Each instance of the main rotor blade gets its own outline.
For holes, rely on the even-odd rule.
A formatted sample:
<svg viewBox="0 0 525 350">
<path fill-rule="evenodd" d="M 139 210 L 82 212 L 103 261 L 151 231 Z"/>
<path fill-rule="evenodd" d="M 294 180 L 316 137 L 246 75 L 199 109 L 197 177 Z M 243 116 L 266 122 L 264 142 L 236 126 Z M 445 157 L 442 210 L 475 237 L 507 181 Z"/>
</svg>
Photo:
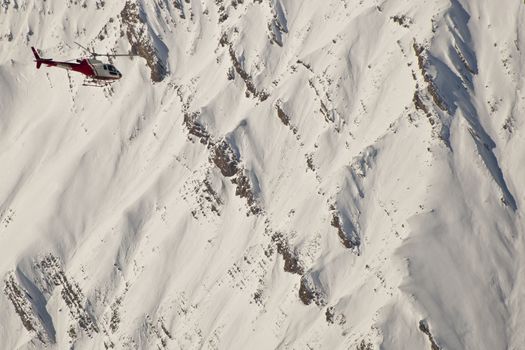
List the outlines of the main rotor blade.
<svg viewBox="0 0 525 350">
<path fill-rule="evenodd" d="M 74 43 L 83 49 L 87 52 L 93 54 L 93 52 L 88 49 L 77 42 L 75 41 Z"/>
<path fill-rule="evenodd" d="M 73 42 L 77 45 L 93 56 L 95 58 L 98 56 L 114 57 L 129 57 L 138 56 L 135 54 L 111 54 L 107 53 L 105 54 L 97 53 L 93 51 L 91 51 L 87 48 L 83 46 L 77 42 Z"/>
<path fill-rule="evenodd" d="M 135 54 L 110 54 L 106 56 L 119 57 L 127 57 L 125 56 L 129 57 L 138 56 Z"/>
</svg>

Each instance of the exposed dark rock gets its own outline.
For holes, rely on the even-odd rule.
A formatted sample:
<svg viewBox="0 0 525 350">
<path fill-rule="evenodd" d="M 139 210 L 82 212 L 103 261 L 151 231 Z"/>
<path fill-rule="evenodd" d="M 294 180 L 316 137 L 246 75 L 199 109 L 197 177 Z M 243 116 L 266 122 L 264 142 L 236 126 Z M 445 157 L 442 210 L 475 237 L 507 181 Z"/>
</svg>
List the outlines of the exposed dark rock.
<svg viewBox="0 0 525 350">
<path fill-rule="evenodd" d="M 253 81 L 252 77 L 245 71 L 240 62 L 237 58 L 234 50 L 232 45 L 230 43 L 229 51 L 231 60 L 236 71 L 245 83 L 247 91 L 247 97 L 250 93 L 261 101 L 265 101 L 269 95 L 266 91 L 262 90 L 257 90 Z"/>
<path fill-rule="evenodd" d="M 127 0 L 120 14 L 122 20 L 122 24 L 125 25 L 125 32 L 128 40 L 131 45 L 131 52 L 145 59 L 151 71 L 151 80 L 155 82 L 161 82 L 167 75 L 167 70 L 163 62 L 159 57 L 155 48 L 151 40 L 148 35 L 148 28 L 144 21 L 140 16 L 139 7 L 135 1 Z"/>
<path fill-rule="evenodd" d="M 219 16 L 218 23 L 222 23 L 227 20 L 229 16 L 226 10 L 226 8 L 224 4 L 223 5 L 223 0 L 215 0 L 215 2 L 218 8 L 218 14 Z"/>
<path fill-rule="evenodd" d="M 432 350 L 440 350 L 440 348 L 435 341 L 431 333 L 428 325 L 426 321 L 424 320 L 420 320 L 419 325 L 419 330 L 425 334 L 426 334 L 429 340 L 431 347 Z"/>
<path fill-rule="evenodd" d="M 288 31 L 285 19 L 278 16 L 278 10 L 282 14 L 277 7 L 281 5 L 277 2 L 270 2 L 271 6 L 272 18 L 268 23 L 267 26 L 269 33 L 270 43 L 274 43 L 281 47 L 283 46 L 283 38 L 285 33 L 288 33 Z M 280 21 L 283 20 L 283 22 Z"/>
<path fill-rule="evenodd" d="M 115 301 L 111 306 L 111 315 L 109 327 L 111 332 L 114 333 L 118 330 L 120 322 L 121 321 L 120 316 L 119 309 L 121 304 L 122 298 L 120 297 L 115 300 Z"/>
<path fill-rule="evenodd" d="M 152 320 L 151 316 L 147 315 L 144 322 L 148 335 L 148 336 L 157 341 L 157 349 L 168 349 L 172 348 L 168 346 L 173 337 L 166 327 L 162 318 L 158 319 L 156 323 Z"/>
<path fill-rule="evenodd" d="M 413 102 L 416 108 L 416 109 L 420 110 L 426 114 L 429 115 L 429 113 L 428 109 L 423 102 L 417 91 L 415 91 L 414 94 L 413 98 Z"/>
<path fill-rule="evenodd" d="M 331 225 L 337 229 L 340 240 L 343 245 L 347 248 L 352 249 L 360 246 L 360 238 L 353 232 L 349 234 L 345 231 L 339 215 L 337 212 L 333 212 L 332 218 Z"/>
<path fill-rule="evenodd" d="M 327 123 L 334 123 L 335 120 L 334 115 L 334 110 L 330 108 L 330 110 L 327 105 L 329 105 L 331 101 L 330 96 L 326 93 L 322 94 L 316 86 L 314 78 L 311 79 L 309 79 L 309 85 L 313 90 L 317 97 L 319 98 L 320 106 L 319 110 L 322 115 Z M 326 102 L 322 99 L 326 97 Z M 305 65 L 305 67 L 309 68 L 310 67 Z M 303 63 L 304 66 L 304 63 L 301 61 L 297 61 Z"/>
<path fill-rule="evenodd" d="M 256 199 L 251 183 L 249 179 L 246 175 L 244 169 L 240 169 L 238 172 L 236 177 L 231 180 L 231 182 L 237 185 L 235 194 L 242 198 L 245 198 L 250 209 L 250 212 L 255 215 L 259 214 L 262 210 L 258 205 Z"/>
<path fill-rule="evenodd" d="M 325 317 L 328 324 L 336 324 L 340 326 L 344 326 L 346 323 L 346 317 L 342 314 L 336 314 L 334 306 L 330 306 L 326 308 Z"/>
<path fill-rule="evenodd" d="M 434 102 L 441 110 L 446 111 L 448 110 L 448 108 L 444 101 L 439 94 L 437 89 L 434 83 L 431 79 L 430 76 L 425 76 L 425 82 L 426 80 L 428 84 L 427 86 L 427 90 L 431 96 Z"/>
<path fill-rule="evenodd" d="M 268 24 L 267 26 L 270 34 L 270 41 L 271 43 L 275 43 L 282 48 L 283 44 L 283 33 L 287 32 L 286 31 L 280 24 L 280 23 L 275 16 Z"/>
<path fill-rule="evenodd" d="M 43 328 L 28 299 L 32 297 L 19 285 L 14 276 L 14 274 L 9 274 L 4 283 L 4 292 L 14 307 L 15 311 L 19 316 L 23 326 L 27 331 L 36 333 L 37 338 L 44 344 L 49 341 L 46 336 Z"/>
<path fill-rule="evenodd" d="M 333 118 L 332 118 L 331 114 L 325 104 L 321 99 L 320 101 L 320 111 L 323 115 L 325 119 L 325 121 L 329 122 L 333 122 Z"/>
<path fill-rule="evenodd" d="M 276 106 L 277 111 L 277 115 L 284 125 L 289 126 L 290 122 L 290 118 L 278 104 Z"/>
<path fill-rule="evenodd" d="M 415 90 L 413 98 L 413 102 L 417 110 L 419 110 L 423 112 L 427 117 L 429 121 L 429 123 L 433 126 L 435 125 L 435 121 L 432 116 L 432 115 L 422 100 L 417 90 L 416 92 Z"/>
<path fill-rule="evenodd" d="M 206 129 L 198 120 L 200 114 L 198 111 L 193 113 L 185 113 L 183 122 L 185 127 L 188 129 L 188 133 L 199 138 L 200 142 L 205 145 L 208 145 L 210 141 L 210 136 Z"/>
<path fill-rule="evenodd" d="M 372 343 L 368 342 L 363 339 L 356 347 L 356 350 L 373 350 Z"/>
<path fill-rule="evenodd" d="M 214 164 L 218 167 L 224 177 L 231 177 L 235 175 L 238 171 L 239 160 L 237 156 L 229 144 L 226 140 L 222 140 L 214 145 L 212 149 L 211 155 L 211 159 Z"/>
<path fill-rule="evenodd" d="M 317 306 L 324 306 L 326 303 L 324 293 L 318 289 L 313 281 L 309 275 L 303 275 L 300 282 L 299 295 L 300 300 L 306 305 L 310 305 L 313 301 Z"/>
<path fill-rule="evenodd" d="M 327 323 L 332 324 L 334 323 L 334 308 L 335 307 L 331 306 L 326 309 L 325 315 Z"/>
<path fill-rule="evenodd" d="M 223 33 L 223 34 L 220 39 L 219 42 L 220 46 L 223 47 L 227 45 L 229 45 L 229 41 L 227 33 Z"/>
<path fill-rule="evenodd" d="M 424 53 L 424 47 L 414 42 L 413 47 L 415 54 L 418 60 L 418 66 L 424 79 L 427 84 L 427 90 L 434 102 L 441 110 L 445 111 L 449 110 L 446 104 L 439 94 L 436 86 L 431 76 L 427 71 L 426 64 L 426 59 Z"/>
<path fill-rule="evenodd" d="M 413 48 L 416 56 L 418 60 L 418 65 L 419 69 L 423 72 L 423 75 L 425 72 L 425 58 L 423 57 L 424 47 L 420 45 L 418 45 L 415 41 L 413 44 Z"/>
<path fill-rule="evenodd" d="M 68 307 L 72 318 L 78 322 L 79 327 L 85 331 L 90 336 L 93 332 L 98 333 L 99 329 L 91 314 L 87 311 L 83 304 L 89 304 L 89 300 L 84 302 L 85 298 L 78 284 L 70 281 L 62 268 L 59 259 L 49 253 L 41 262 L 36 264 L 36 268 L 40 270 L 45 282 L 51 289 L 53 286 L 61 288 L 61 294 L 62 298 Z"/>
<path fill-rule="evenodd" d="M 218 215 L 220 215 L 219 207 L 220 209 L 220 207 L 223 203 L 219 195 L 213 188 L 207 178 L 203 181 L 204 189 L 203 187 L 204 199 L 207 200 L 209 204 L 210 202 L 210 207 L 211 211 Z"/>
<path fill-rule="evenodd" d="M 185 13 L 184 12 L 183 2 L 180 0 L 174 0 L 173 3 L 174 8 L 180 11 L 180 18 L 185 19 L 186 17 Z"/>
<path fill-rule="evenodd" d="M 263 290 L 259 289 L 253 294 L 253 299 L 254 301 L 257 305 L 262 306 L 263 304 Z"/>
<path fill-rule="evenodd" d="M 230 67 L 228 70 L 227 75 L 227 79 L 230 80 L 234 80 L 235 78 L 235 71 L 234 67 Z"/>
<path fill-rule="evenodd" d="M 275 232 L 272 237 L 272 241 L 276 244 L 277 252 L 283 257 L 284 263 L 284 271 L 291 273 L 302 275 L 304 273 L 304 269 L 300 263 L 299 259 L 295 251 L 291 249 L 288 243 L 284 238 L 281 233 Z"/>
<path fill-rule="evenodd" d="M 403 27 L 408 28 L 409 28 L 412 23 L 412 20 L 408 17 L 405 15 L 397 15 L 390 17 L 393 21 Z"/>
<path fill-rule="evenodd" d="M 301 60 L 297 60 L 297 63 L 302 65 L 303 66 L 308 70 L 313 73 L 313 70 L 310 64 L 306 63 L 305 62 Z"/>
<path fill-rule="evenodd" d="M 169 331 L 166 327 L 163 321 L 161 319 L 160 323 L 159 321 L 161 329 L 168 338 L 168 339 L 172 340 L 173 338 L 172 334 Z"/>
<path fill-rule="evenodd" d="M 509 116 L 505 121 L 503 125 L 503 129 L 510 133 L 513 133 L 515 127 L 514 122 L 514 118 L 511 116 Z"/>
<path fill-rule="evenodd" d="M 192 209 L 191 213 L 196 220 L 200 217 L 207 217 L 210 212 L 220 217 L 220 210 L 223 203 L 221 198 L 219 194 L 214 190 L 210 182 L 207 177 L 201 181 L 197 181 L 196 185 L 189 190 L 193 197 L 195 197 L 197 201 L 197 208 Z"/>
<path fill-rule="evenodd" d="M 244 2 L 244 0 L 231 0 L 231 3 L 234 8 L 238 8 L 236 7 L 240 4 L 243 4 Z"/>
<path fill-rule="evenodd" d="M 476 69 L 475 69 L 468 63 L 460 49 L 456 46 L 455 45 L 455 50 L 458 55 L 458 56 L 465 67 L 467 71 L 474 75 L 475 75 L 478 73 Z"/>
<path fill-rule="evenodd" d="M 305 281 L 302 277 L 299 292 L 299 296 L 304 305 L 310 305 L 313 300 L 315 299 L 315 295 L 313 291 L 307 286 Z"/>
<path fill-rule="evenodd" d="M 306 162 L 308 169 L 309 169 L 314 172 L 315 172 L 315 166 L 313 160 L 313 155 L 311 154 L 307 154 L 306 157 Z"/>
<path fill-rule="evenodd" d="M 239 158 L 230 145 L 225 139 L 216 143 L 212 147 L 211 160 L 219 169 L 223 176 L 231 178 L 231 182 L 236 185 L 236 189 L 235 194 L 240 197 L 246 199 L 251 214 L 258 215 L 262 210 L 257 203 L 256 196 L 249 178 L 244 168 L 240 167 L 239 162 L 240 162 Z"/>
</svg>

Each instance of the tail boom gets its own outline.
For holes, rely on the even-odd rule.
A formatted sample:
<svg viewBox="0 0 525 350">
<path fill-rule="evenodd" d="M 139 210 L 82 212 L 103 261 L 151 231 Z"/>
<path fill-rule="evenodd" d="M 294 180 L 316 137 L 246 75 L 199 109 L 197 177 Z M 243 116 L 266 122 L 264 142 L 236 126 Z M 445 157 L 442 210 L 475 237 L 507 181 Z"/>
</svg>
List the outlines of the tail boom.
<svg viewBox="0 0 525 350">
<path fill-rule="evenodd" d="M 97 75 L 93 67 L 89 63 L 87 59 L 78 60 L 76 61 L 80 63 L 74 63 L 66 61 L 65 62 L 61 61 L 55 61 L 51 59 L 45 58 L 41 58 L 38 52 L 38 50 L 31 46 L 32 51 L 34 55 L 36 64 L 36 68 L 39 69 L 41 66 L 43 64 L 49 67 L 55 67 L 64 69 L 68 70 L 72 70 L 83 74 L 89 77 L 93 77 Z"/>
</svg>

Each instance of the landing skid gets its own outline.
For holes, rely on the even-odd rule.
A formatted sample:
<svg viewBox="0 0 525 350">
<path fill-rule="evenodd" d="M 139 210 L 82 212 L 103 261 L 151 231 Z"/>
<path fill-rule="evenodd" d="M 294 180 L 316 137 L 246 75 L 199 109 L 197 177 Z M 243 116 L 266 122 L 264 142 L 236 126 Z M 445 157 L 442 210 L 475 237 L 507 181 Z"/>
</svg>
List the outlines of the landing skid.
<svg viewBox="0 0 525 350">
<path fill-rule="evenodd" d="M 112 82 L 113 81 L 105 81 L 93 79 L 87 79 L 83 81 L 83 86 L 102 87 L 107 87 L 111 86 Z"/>
</svg>

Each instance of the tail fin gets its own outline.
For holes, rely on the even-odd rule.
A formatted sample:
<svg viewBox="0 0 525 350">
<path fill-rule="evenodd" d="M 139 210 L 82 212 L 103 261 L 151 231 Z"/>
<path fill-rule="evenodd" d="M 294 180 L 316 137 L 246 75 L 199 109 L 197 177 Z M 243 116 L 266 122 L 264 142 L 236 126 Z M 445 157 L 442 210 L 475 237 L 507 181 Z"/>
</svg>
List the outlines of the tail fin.
<svg viewBox="0 0 525 350">
<path fill-rule="evenodd" d="M 39 55 L 37 50 L 33 47 L 31 47 L 31 48 L 36 60 L 35 63 L 36 61 L 36 68 L 39 69 L 42 63 L 41 61 L 41 57 Z"/>
</svg>

